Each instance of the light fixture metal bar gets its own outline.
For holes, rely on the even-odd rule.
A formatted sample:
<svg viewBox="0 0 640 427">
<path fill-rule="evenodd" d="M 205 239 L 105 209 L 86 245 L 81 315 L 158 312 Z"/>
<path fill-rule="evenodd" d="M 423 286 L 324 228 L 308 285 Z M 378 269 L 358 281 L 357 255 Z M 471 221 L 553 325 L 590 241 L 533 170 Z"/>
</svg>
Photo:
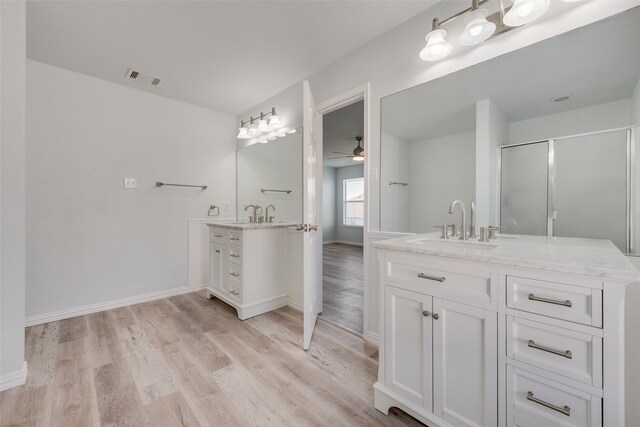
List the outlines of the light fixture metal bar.
<svg viewBox="0 0 640 427">
<path fill-rule="evenodd" d="M 449 23 L 470 11 L 474 10 L 475 2 L 475 0 L 471 6 L 443 20 L 439 20 L 439 25 L 443 25 Z M 488 2 L 490 0 L 480 0 L 477 4 L 476 8 Z"/>
<path fill-rule="evenodd" d="M 277 115 L 276 113 L 275 106 L 274 108 L 273 106 L 271 111 L 267 113 L 260 112 L 260 115 L 256 117 L 250 116 L 250 119 L 248 120 L 241 121 L 241 127 L 243 127 L 247 124 L 253 124 L 254 121 L 259 120 L 263 120 L 268 117 Z"/>
</svg>

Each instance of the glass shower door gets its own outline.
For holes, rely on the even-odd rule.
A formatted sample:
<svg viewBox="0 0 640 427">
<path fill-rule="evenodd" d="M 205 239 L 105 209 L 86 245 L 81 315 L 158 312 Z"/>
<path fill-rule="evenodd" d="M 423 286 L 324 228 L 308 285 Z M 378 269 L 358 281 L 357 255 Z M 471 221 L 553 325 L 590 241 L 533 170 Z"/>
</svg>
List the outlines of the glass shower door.
<svg viewBox="0 0 640 427">
<path fill-rule="evenodd" d="M 510 234 L 533 235 L 547 235 L 548 215 L 548 193 L 547 189 L 549 148 L 549 142 L 540 142 L 531 144 L 506 147 L 501 150 L 501 190 L 500 223 L 502 227 L 507 227 L 501 232 Z"/>
<path fill-rule="evenodd" d="M 554 212 L 553 236 L 605 239 L 611 240 L 622 252 L 628 252 L 627 207 L 627 130 L 613 131 L 555 140 L 555 190 L 552 196 L 552 208 Z"/>
</svg>

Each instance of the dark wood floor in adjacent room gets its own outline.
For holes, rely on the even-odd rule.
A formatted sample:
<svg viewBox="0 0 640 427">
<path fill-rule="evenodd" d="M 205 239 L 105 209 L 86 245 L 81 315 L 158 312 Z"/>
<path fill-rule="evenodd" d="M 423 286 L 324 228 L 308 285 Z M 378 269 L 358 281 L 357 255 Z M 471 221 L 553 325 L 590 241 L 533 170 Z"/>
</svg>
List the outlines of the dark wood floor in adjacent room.
<svg viewBox="0 0 640 427">
<path fill-rule="evenodd" d="M 235 311 L 219 300 L 207 300 L 203 292 L 199 292 L 31 327 L 26 331 L 26 352 L 29 368 L 27 385 L 0 393 L 0 426 L 50 426 L 73 427 L 102 426 L 317 426 L 399 426 L 420 424 L 402 412 L 396 410 L 387 417 L 373 408 L 373 386 L 377 375 L 377 349 L 356 336 L 323 322 L 319 322 L 309 352 L 302 351 L 302 317 L 300 312 L 285 308 L 244 321 L 237 320 Z"/>
<path fill-rule="evenodd" d="M 322 319 L 332 321 L 362 336 L 363 330 L 363 250 L 362 246 L 339 244 L 328 244 L 323 246 L 323 310 Z"/>
</svg>

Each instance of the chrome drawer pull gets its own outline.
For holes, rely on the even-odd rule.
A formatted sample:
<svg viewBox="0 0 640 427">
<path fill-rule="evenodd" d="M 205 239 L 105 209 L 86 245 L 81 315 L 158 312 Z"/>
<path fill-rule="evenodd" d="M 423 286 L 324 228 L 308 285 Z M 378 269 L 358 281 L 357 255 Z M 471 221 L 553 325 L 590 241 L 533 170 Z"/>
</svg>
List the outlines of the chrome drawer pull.
<svg viewBox="0 0 640 427">
<path fill-rule="evenodd" d="M 239 256 L 241 255 L 237 255 L 231 254 L 230 257 L 237 258 L 241 257 Z"/>
<path fill-rule="evenodd" d="M 569 300 L 563 301 L 551 299 L 544 298 L 535 296 L 535 294 L 529 294 L 528 297 L 529 300 L 542 302 L 551 304 L 560 305 L 568 307 L 572 307 L 572 302 Z"/>
<path fill-rule="evenodd" d="M 230 273 L 231 276 L 236 277 L 237 277 L 241 276 L 237 273 L 232 273 L 234 272 Z"/>
<path fill-rule="evenodd" d="M 220 253 L 221 252 L 218 248 L 217 250 L 216 248 L 215 253 Z"/>
<path fill-rule="evenodd" d="M 241 239 L 239 238 L 231 237 L 230 240 L 233 241 L 238 241 Z"/>
<path fill-rule="evenodd" d="M 239 296 L 239 292 L 234 290 L 231 290 L 230 293 L 237 296 L 238 294 Z"/>
<path fill-rule="evenodd" d="M 218 238 L 222 238 L 224 236 L 220 234 L 215 234 L 214 237 Z"/>
<path fill-rule="evenodd" d="M 423 312 L 422 310 L 422 314 L 424 317 L 428 317 L 430 314 L 430 312 L 428 310 L 424 310 Z"/>
<path fill-rule="evenodd" d="M 441 282 L 443 282 L 447 279 L 444 277 L 439 277 L 426 275 L 422 273 L 418 273 L 418 278 L 436 281 Z"/>
<path fill-rule="evenodd" d="M 529 340 L 528 343 L 528 347 L 544 351 L 570 359 L 572 359 L 572 352 L 569 350 L 563 351 L 557 350 L 544 346 L 539 345 L 534 342 L 533 340 Z"/>
<path fill-rule="evenodd" d="M 533 392 L 529 391 L 527 393 L 527 400 L 531 401 L 538 404 L 553 410 L 563 414 L 563 415 L 570 416 L 570 407 L 566 405 L 562 407 L 557 406 L 549 403 L 538 398 L 534 397 Z"/>
</svg>

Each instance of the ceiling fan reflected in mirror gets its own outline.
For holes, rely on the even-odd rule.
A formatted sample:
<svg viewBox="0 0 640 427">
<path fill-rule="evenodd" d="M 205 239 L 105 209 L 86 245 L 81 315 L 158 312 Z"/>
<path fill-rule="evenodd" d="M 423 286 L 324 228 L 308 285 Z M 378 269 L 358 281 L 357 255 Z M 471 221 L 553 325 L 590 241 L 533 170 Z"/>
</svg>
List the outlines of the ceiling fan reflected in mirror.
<svg viewBox="0 0 640 427">
<path fill-rule="evenodd" d="M 357 142 L 357 146 L 352 153 L 334 152 L 332 153 L 337 154 L 344 154 L 344 156 L 336 157 L 332 157 L 328 159 L 335 159 L 350 158 L 354 161 L 364 161 L 365 155 L 364 149 L 361 147 L 362 137 L 360 136 L 355 137 Z"/>
</svg>

